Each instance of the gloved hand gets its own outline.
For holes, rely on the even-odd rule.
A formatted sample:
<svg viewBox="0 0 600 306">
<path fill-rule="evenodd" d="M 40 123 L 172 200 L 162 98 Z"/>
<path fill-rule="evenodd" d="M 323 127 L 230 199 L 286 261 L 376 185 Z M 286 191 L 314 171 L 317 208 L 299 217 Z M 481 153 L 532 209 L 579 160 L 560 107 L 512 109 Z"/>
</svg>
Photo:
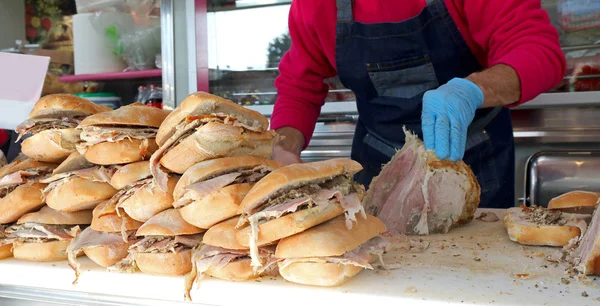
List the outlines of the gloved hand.
<svg viewBox="0 0 600 306">
<path fill-rule="evenodd" d="M 460 78 L 454 78 L 447 83 L 434 90 L 427 91 L 424 95 L 423 99 L 422 122 L 422 128 L 425 147 L 435 151 L 438 158 L 443 159 L 450 158 L 453 162 L 462 159 L 465 151 L 467 132 L 468 127 L 474 119 L 475 111 L 483 105 L 484 99 L 483 93 L 479 87 L 471 81 Z"/>
</svg>

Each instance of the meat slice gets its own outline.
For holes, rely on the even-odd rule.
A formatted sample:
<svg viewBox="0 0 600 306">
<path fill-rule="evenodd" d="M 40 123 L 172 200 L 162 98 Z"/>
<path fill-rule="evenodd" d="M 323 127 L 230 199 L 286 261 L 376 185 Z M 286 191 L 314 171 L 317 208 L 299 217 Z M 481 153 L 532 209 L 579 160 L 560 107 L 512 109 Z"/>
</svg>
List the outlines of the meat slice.
<svg viewBox="0 0 600 306">
<path fill-rule="evenodd" d="M 379 176 L 373 179 L 364 202 L 367 212 L 379 217 L 392 233 L 426 235 L 434 233 L 447 233 L 451 228 L 471 221 L 479 204 L 480 194 L 480 187 L 471 169 L 463 161 L 453 162 L 446 160 L 439 160 L 434 152 L 426 150 L 423 143 L 416 136 L 405 129 L 406 141 L 404 147 L 398 151 L 389 163 L 384 166 Z"/>
<path fill-rule="evenodd" d="M 188 205 L 195 201 L 207 196 L 212 193 L 233 183 L 241 174 L 237 172 L 233 172 L 215 177 L 207 180 L 195 183 L 186 187 L 186 192 L 183 197 L 173 203 L 173 207 L 180 208 Z"/>
<path fill-rule="evenodd" d="M 585 275 L 600 275 L 600 212 L 596 209 L 589 227 L 585 233 L 574 253 L 573 263 L 578 271 Z"/>
</svg>

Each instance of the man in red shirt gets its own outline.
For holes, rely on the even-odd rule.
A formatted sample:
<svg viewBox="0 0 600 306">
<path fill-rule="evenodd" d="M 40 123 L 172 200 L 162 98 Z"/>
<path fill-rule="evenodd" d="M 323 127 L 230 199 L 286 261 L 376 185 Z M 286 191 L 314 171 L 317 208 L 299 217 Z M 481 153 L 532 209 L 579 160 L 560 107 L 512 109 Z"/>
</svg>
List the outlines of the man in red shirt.
<svg viewBox="0 0 600 306">
<path fill-rule="evenodd" d="M 464 161 L 471 166 L 482 188 L 480 207 L 508 207 L 514 205 L 514 147 L 509 107 L 528 101 L 559 84 L 565 73 L 565 59 L 560 47 L 558 35 L 538 0 L 294 0 L 290 9 L 289 23 L 292 45 L 280 63 L 280 74 L 275 83 L 278 95 L 270 125 L 286 138 L 274 148 L 274 158 L 285 163 L 300 162 L 299 154 L 308 145 L 327 92 L 327 86 L 322 80 L 338 75 L 344 86 L 355 93 L 359 115 L 352 150 L 352 157 L 365 167 L 355 178 L 366 187 L 404 142 L 403 126 L 421 136 L 427 148 L 435 151 L 439 158 Z"/>
</svg>

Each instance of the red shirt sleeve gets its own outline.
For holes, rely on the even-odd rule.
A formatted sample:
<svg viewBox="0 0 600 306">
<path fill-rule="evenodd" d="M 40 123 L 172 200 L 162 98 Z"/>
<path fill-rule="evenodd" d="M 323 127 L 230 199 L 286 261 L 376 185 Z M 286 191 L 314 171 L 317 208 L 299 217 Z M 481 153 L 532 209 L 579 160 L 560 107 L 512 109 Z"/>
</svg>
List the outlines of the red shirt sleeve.
<svg viewBox="0 0 600 306">
<path fill-rule="evenodd" d="M 290 49 L 283 57 L 279 66 L 280 74 L 275 81 L 275 87 L 277 88 L 278 98 L 275 104 L 271 120 L 271 128 L 275 129 L 287 126 L 293 127 L 301 131 L 305 138 L 305 149 L 311 138 L 329 87 L 322 81 L 337 74 L 328 60 L 317 32 L 312 24 L 313 15 L 303 7 L 303 1 L 293 1 L 291 7 L 289 15 L 289 27 L 292 44 Z"/>
<path fill-rule="evenodd" d="M 9 139 L 9 138 L 8 134 L 6 130 L 0 129 L 0 147 L 4 145 Z"/>
<path fill-rule="evenodd" d="M 464 16 L 470 36 L 487 57 L 488 66 L 499 64 L 509 65 L 516 70 L 521 82 L 521 96 L 519 101 L 509 106 L 515 106 L 528 101 L 543 93 L 548 91 L 559 85 L 564 77 L 566 68 L 566 59 L 561 49 L 557 30 L 552 26 L 548 14 L 541 6 L 539 0 L 455 0 L 456 5 L 462 2 L 461 6 L 464 11 Z"/>
</svg>

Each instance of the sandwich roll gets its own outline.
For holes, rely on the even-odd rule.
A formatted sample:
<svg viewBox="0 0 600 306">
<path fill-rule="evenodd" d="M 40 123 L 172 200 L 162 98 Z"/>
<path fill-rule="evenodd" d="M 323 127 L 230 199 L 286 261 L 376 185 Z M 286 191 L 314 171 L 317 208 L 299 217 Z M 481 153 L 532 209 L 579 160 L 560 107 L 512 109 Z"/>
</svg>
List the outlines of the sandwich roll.
<svg viewBox="0 0 600 306">
<path fill-rule="evenodd" d="M 170 112 L 147 106 L 140 103 L 134 103 L 115 110 L 90 116 L 84 119 L 77 128 L 81 132 L 80 137 L 82 141 L 77 145 L 77 149 L 80 154 L 84 155 L 87 160 L 98 165 L 126 164 L 147 159 L 158 148 L 155 139 L 159 126 Z"/>
<path fill-rule="evenodd" d="M 549 201 L 548 205 L 548 209 L 558 209 L 574 213 L 584 213 L 584 209 L 588 209 L 592 211 L 597 207 L 600 197 L 600 193 L 585 191 L 571 191 L 554 198 Z"/>
<path fill-rule="evenodd" d="M 258 253 L 258 247 L 275 243 L 281 239 L 304 231 L 340 215 L 345 215 L 347 229 L 351 229 L 353 224 L 357 219 L 355 214 L 366 215 L 360 202 L 364 193 L 364 187 L 353 180 L 353 175 L 362 169 L 361 165 L 351 159 L 332 159 L 324 161 L 289 165 L 275 170 L 256 183 L 243 200 L 238 211 L 241 215 L 238 227 L 248 226 L 237 233 L 237 239 L 240 244 L 250 248 L 253 266 L 257 269 L 261 267 L 263 263 Z"/>
<path fill-rule="evenodd" d="M 151 217 L 165 210 L 173 207 L 173 191 L 179 179 L 177 175 L 169 175 L 168 180 L 168 189 L 165 193 L 153 182 L 150 171 L 148 161 L 142 161 L 126 165 L 119 169 L 113 176 L 111 180 L 111 184 L 114 188 L 121 189 L 109 200 L 116 203 L 116 211 L 119 216 L 124 213 L 131 218 L 137 221 L 144 222 L 148 221 Z"/>
<path fill-rule="evenodd" d="M 262 276 L 277 274 L 276 264 L 260 271 L 254 271 L 252 266 L 248 248 L 243 246 L 238 243 L 236 238 L 238 218 L 232 218 L 215 225 L 207 230 L 204 234 L 202 245 L 199 249 L 195 249 L 192 254 L 192 270 L 186 277 L 185 285 L 186 289 L 186 299 L 191 300 L 190 292 L 193 284 L 200 280 L 206 275 L 220 279 L 230 281 L 245 281 L 255 279 Z M 273 256 L 275 251 L 275 246 L 269 246 L 258 249 L 262 257 L 270 260 Z"/>
<path fill-rule="evenodd" d="M 61 162 L 76 150 L 76 145 L 79 140 L 79 131 L 75 129 L 85 117 L 102 112 L 111 111 L 108 107 L 95 104 L 88 100 L 71 95 L 65 94 L 53 94 L 42 97 L 34 106 L 27 120 L 17 127 L 16 131 L 19 135 L 18 140 L 27 135 L 32 135 L 23 141 L 21 147 L 24 154 L 33 159 L 44 162 L 59 163 Z"/>
<path fill-rule="evenodd" d="M 276 132 L 267 130 L 269 121 L 261 114 L 238 105 L 228 100 L 207 93 L 199 92 L 190 95 L 182 102 L 180 106 L 165 119 L 157 134 L 157 142 L 160 147 L 151 157 L 151 167 L 153 176 L 162 190 L 166 190 L 166 173 L 161 169 L 161 165 L 170 171 L 181 174 L 196 163 L 215 158 L 248 155 L 266 158 L 270 157 Z"/>
<path fill-rule="evenodd" d="M 15 238 L 9 237 L 7 236 L 5 232 L 5 226 L 1 225 L 0 226 L 0 260 L 3 259 L 7 258 L 12 257 L 12 246 L 14 239 Z"/>
<path fill-rule="evenodd" d="M 238 214 L 240 203 L 255 183 L 272 171 L 282 166 L 274 161 L 262 158 L 249 156 L 229 157 L 204 161 L 193 166 L 186 171 L 175 188 L 173 195 L 176 200 L 173 206 L 179 210 L 184 220 L 189 223 L 201 228 L 207 229 L 216 224 Z"/>
<path fill-rule="evenodd" d="M 191 257 L 192 249 L 201 244 L 203 230 L 187 223 L 182 219 L 180 213 L 174 209 L 168 209 L 152 217 L 139 228 L 136 233 L 137 236 L 143 236 L 143 238 L 129 248 L 129 255 L 110 269 L 120 271 L 131 271 L 136 267 L 143 272 L 149 274 L 178 276 L 186 274 L 191 271 Z"/>
<path fill-rule="evenodd" d="M 322 286 L 337 286 L 342 284 L 364 269 L 373 269 L 371 263 L 385 252 L 388 245 L 387 240 L 379 235 L 385 232 L 386 228 L 382 221 L 368 214 L 365 218 L 359 218 L 350 231 L 346 227 L 344 216 L 340 216 L 296 235 L 282 239 L 277 246 L 275 256 L 279 271 L 283 278 L 290 282 L 307 285 Z"/>
<path fill-rule="evenodd" d="M 86 158 L 77 152 L 74 152 L 62 163 L 55 169 L 51 177 L 40 181 L 49 184 L 43 191 L 44 197 L 47 205 L 56 210 L 68 212 L 93 209 L 99 203 L 112 197 L 118 191 L 109 184 L 109 182 L 116 169 L 115 167 L 105 167 L 96 165 L 87 161 Z"/>
<path fill-rule="evenodd" d="M 40 182 L 40 180 L 46 178 L 56 168 L 55 164 L 40 162 L 27 158 L 25 159 L 18 159 L 0 169 L 0 224 L 8 224 L 16 221 L 25 214 L 40 209 L 44 204 L 42 191 L 47 185 Z"/>
<path fill-rule="evenodd" d="M 510 208 L 506 212 L 504 218 L 504 224 L 510 239 L 515 242 L 526 245 L 545 246 L 567 246 L 571 240 L 575 238 L 579 239 L 586 232 L 587 224 L 585 220 L 580 218 L 575 215 L 547 209 L 542 207 L 528 207 L 523 206 Z"/>
<path fill-rule="evenodd" d="M 90 227 L 94 230 L 101 232 L 120 233 L 123 242 L 127 242 L 130 240 L 130 236 L 129 232 L 139 229 L 143 223 L 135 220 L 130 217 L 125 213 L 118 214 L 115 201 L 108 200 L 99 204 L 93 211 L 93 216 Z"/>
<path fill-rule="evenodd" d="M 15 258 L 28 261 L 50 262 L 55 261 L 67 260 L 67 248 L 72 239 L 81 231 L 80 226 L 90 224 L 92 215 L 92 211 L 81 211 L 70 213 L 56 211 L 47 206 L 45 206 L 37 212 L 26 214 L 18 220 L 16 225 L 10 227 L 5 231 L 15 239 L 13 246 L 13 254 Z"/>
</svg>

